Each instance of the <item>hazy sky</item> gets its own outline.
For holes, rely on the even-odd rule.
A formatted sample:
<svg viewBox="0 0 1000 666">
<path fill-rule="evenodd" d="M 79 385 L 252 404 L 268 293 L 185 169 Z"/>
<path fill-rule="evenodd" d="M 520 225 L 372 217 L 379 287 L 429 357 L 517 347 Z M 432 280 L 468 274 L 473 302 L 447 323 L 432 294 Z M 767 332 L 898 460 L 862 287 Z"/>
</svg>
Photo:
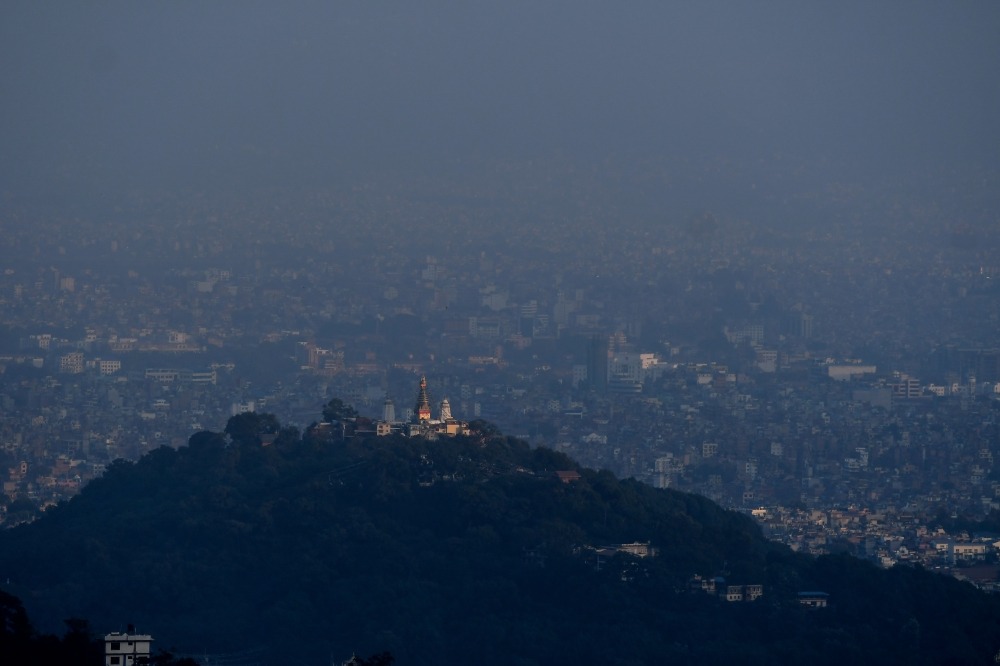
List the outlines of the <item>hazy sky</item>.
<svg viewBox="0 0 1000 666">
<path fill-rule="evenodd" d="M 589 160 L 611 155 L 725 155 L 748 160 L 777 153 L 804 159 L 825 157 L 853 168 L 897 169 L 946 164 L 968 169 L 998 166 L 1000 147 L 1000 1 L 829 2 L 783 1 L 527 2 L 289 2 L 44 2 L 7 0 L 0 7 L 0 191 L 14 192 L 117 185 L 236 184 L 332 177 L 355 168 L 401 164 L 415 169 L 444 160 L 539 156 L 556 152 Z"/>
</svg>

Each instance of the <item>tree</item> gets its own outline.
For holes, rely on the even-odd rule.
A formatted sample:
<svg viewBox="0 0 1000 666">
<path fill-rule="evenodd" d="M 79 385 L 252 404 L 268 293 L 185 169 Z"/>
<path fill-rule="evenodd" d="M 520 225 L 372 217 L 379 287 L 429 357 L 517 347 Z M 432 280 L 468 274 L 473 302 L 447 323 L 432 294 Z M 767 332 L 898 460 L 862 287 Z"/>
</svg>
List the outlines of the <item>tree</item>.
<svg viewBox="0 0 1000 666">
<path fill-rule="evenodd" d="M 63 663 L 83 662 L 95 664 L 100 663 L 103 651 L 103 643 L 93 636 L 88 621 L 80 618 L 71 618 L 64 620 L 67 628 L 59 647 Z"/>
<path fill-rule="evenodd" d="M 346 404 L 338 398 L 334 398 L 327 403 L 322 410 L 324 421 L 330 422 L 335 421 L 339 421 L 347 419 L 357 418 L 359 414 L 352 406 Z"/>
<path fill-rule="evenodd" d="M 225 438 L 220 434 L 216 432 L 206 431 L 201 431 L 192 435 L 189 439 L 188 445 L 192 449 L 198 450 L 202 448 L 211 447 L 218 449 L 224 448 L 225 444 Z"/>
<path fill-rule="evenodd" d="M 39 508 L 33 501 L 26 497 L 19 497 L 10 503 L 7 510 L 7 524 L 14 525 L 25 522 L 29 522 L 39 515 Z"/>
<path fill-rule="evenodd" d="M 148 662 L 151 666 L 198 666 L 198 662 L 189 657 L 178 657 L 166 650 L 160 649 L 158 654 L 150 658 Z"/>
<path fill-rule="evenodd" d="M 481 444 L 502 436 L 500 429 L 494 424 L 488 421 L 477 419 L 469 423 L 468 430 Z"/>
<path fill-rule="evenodd" d="M 301 440 L 301 434 L 298 428 L 294 426 L 290 426 L 281 428 L 275 441 L 274 444 L 278 446 L 293 444 Z"/>
<path fill-rule="evenodd" d="M 0 590 L 0 646 L 5 645 L 11 640 L 26 641 L 32 637 L 33 629 L 20 599 Z"/>
<path fill-rule="evenodd" d="M 391 653 L 385 651 L 380 653 L 372 655 L 367 658 L 359 657 L 355 655 L 351 659 L 344 663 L 344 666 L 391 666 L 395 660 Z"/>
<path fill-rule="evenodd" d="M 224 432 L 235 442 L 241 444 L 252 445 L 261 443 L 261 435 L 278 433 L 281 425 L 275 415 L 267 413 L 246 412 L 232 417 L 228 421 Z"/>
</svg>

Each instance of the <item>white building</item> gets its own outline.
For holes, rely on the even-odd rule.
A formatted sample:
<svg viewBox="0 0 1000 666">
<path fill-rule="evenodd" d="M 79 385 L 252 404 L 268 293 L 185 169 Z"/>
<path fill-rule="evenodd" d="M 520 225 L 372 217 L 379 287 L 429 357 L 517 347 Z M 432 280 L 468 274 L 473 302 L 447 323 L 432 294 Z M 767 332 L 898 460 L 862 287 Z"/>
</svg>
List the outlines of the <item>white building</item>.
<svg viewBox="0 0 1000 666">
<path fill-rule="evenodd" d="M 952 556 L 954 561 L 969 561 L 984 560 L 987 554 L 987 544 L 983 543 L 955 543 L 952 547 Z"/>
<path fill-rule="evenodd" d="M 82 352 L 72 352 L 60 357 L 60 372 L 66 374 L 81 374 L 84 370 L 84 356 Z"/>
<path fill-rule="evenodd" d="M 151 653 L 151 645 L 153 638 L 149 635 L 134 634 L 134 628 L 130 625 L 126 633 L 115 632 L 105 636 L 105 666 L 132 666 L 139 663 L 148 663 Z"/>
<path fill-rule="evenodd" d="M 639 353 L 627 351 L 617 351 L 608 358 L 607 369 L 607 378 L 609 389 L 613 392 L 641 392 L 643 383 L 648 379 L 655 378 L 660 368 L 656 355 L 652 353 Z"/>
<path fill-rule="evenodd" d="M 114 374 L 121 370 L 121 360 L 98 360 L 98 366 L 100 374 L 103 376 Z"/>
<path fill-rule="evenodd" d="M 875 374 L 877 370 L 876 366 L 872 365 L 829 365 L 827 368 L 827 373 L 830 378 L 837 381 L 849 381 L 870 374 Z"/>
</svg>

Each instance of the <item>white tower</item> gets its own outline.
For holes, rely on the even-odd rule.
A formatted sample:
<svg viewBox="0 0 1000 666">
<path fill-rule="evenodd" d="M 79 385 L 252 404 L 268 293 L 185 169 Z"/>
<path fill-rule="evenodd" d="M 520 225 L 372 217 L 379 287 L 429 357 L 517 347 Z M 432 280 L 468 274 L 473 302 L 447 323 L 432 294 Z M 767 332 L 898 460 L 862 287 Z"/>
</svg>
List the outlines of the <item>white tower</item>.
<svg viewBox="0 0 1000 666">
<path fill-rule="evenodd" d="M 450 404 L 447 398 L 442 400 L 440 407 L 440 420 L 443 422 L 451 420 L 453 418 L 451 412 Z"/>
<path fill-rule="evenodd" d="M 390 398 L 386 397 L 383 406 L 382 419 L 384 422 L 393 423 L 396 421 L 395 415 L 394 404 Z"/>
</svg>

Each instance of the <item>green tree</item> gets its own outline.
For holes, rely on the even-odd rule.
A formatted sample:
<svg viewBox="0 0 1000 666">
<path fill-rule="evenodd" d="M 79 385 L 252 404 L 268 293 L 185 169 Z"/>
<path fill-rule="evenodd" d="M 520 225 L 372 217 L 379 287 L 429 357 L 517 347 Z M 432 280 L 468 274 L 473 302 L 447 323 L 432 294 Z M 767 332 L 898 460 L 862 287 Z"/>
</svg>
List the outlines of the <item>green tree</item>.
<svg viewBox="0 0 1000 666">
<path fill-rule="evenodd" d="M 322 412 L 324 421 L 328 422 L 354 418 L 358 418 L 358 412 L 351 406 L 346 404 L 338 398 L 334 398 L 325 405 Z"/>
<path fill-rule="evenodd" d="M 281 427 L 279 422 L 275 415 L 267 413 L 246 412 L 232 417 L 228 421 L 224 432 L 235 442 L 246 445 L 261 444 L 261 435 L 278 433 Z"/>
<path fill-rule="evenodd" d="M 496 438 L 503 437 L 500 429 L 493 423 L 481 419 L 477 419 L 469 423 L 469 429 L 471 436 L 481 443 L 485 443 Z"/>
</svg>

